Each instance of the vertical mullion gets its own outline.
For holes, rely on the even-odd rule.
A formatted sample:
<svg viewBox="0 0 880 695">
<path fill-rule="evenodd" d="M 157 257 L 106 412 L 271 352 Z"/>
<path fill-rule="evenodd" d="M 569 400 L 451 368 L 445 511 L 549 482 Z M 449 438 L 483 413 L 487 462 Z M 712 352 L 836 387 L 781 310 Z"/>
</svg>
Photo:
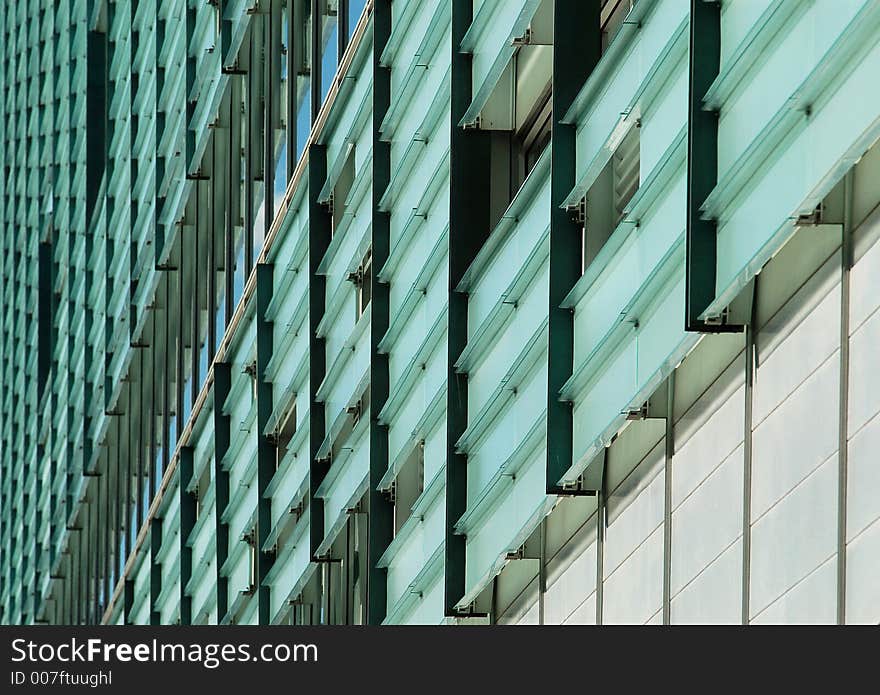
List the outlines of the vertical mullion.
<svg viewBox="0 0 880 695">
<path fill-rule="evenodd" d="M 539 625 L 545 625 L 545 609 L 547 585 L 547 517 L 543 517 L 539 526 L 539 551 L 538 586 L 538 619 Z"/>
<path fill-rule="evenodd" d="M 195 132 L 191 128 L 197 104 L 195 93 L 197 62 L 196 56 L 192 53 L 191 48 L 196 31 L 197 21 L 197 5 L 187 0 L 185 12 L 185 45 L 184 49 L 185 65 L 186 111 L 185 136 L 185 154 L 186 158 L 184 163 L 186 175 L 194 174 L 198 168 L 195 161 Z"/>
<path fill-rule="evenodd" d="M 147 464 L 149 468 L 148 487 L 146 493 L 148 503 L 155 489 L 157 476 L 156 465 L 157 425 L 158 412 L 156 408 L 159 404 L 157 400 L 159 396 L 156 391 L 156 356 L 154 352 L 150 357 L 150 369 L 148 373 L 143 374 L 144 380 L 149 379 L 149 403 L 145 403 L 145 409 L 148 414 L 149 440 L 147 458 Z M 152 343 L 155 348 L 161 344 L 156 329 L 155 310 L 151 315 L 152 333 Z M 138 528 L 142 525 L 145 519 L 144 509 L 139 509 Z M 167 359 L 167 352 L 164 357 Z"/>
<path fill-rule="evenodd" d="M 465 567 L 466 549 L 465 537 L 455 531 L 455 526 L 467 508 L 467 456 L 458 450 L 457 443 L 468 426 L 467 375 L 459 373 L 455 366 L 468 342 L 468 296 L 457 289 L 467 269 L 489 235 L 490 169 L 490 140 L 488 132 L 475 129 L 465 130 L 458 125 L 472 101 L 472 56 L 461 52 L 460 45 L 472 22 L 474 9 L 471 0 L 452 0 L 451 66 L 450 71 L 450 183 L 448 277 L 447 402 L 444 612 L 447 616 L 459 615 L 461 611 L 458 605 L 466 591 Z"/>
<path fill-rule="evenodd" d="M 191 288 L 190 347 L 191 390 L 189 395 L 191 409 L 195 404 L 198 396 L 201 376 L 199 372 L 201 351 L 200 346 L 200 306 L 199 295 L 202 290 L 201 283 L 200 265 L 204 265 L 200 252 L 200 246 L 199 241 L 202 230 L 201 195 L 204 184 L 199 179 L 194 182 L 196 199 L 194 232 L 191 264 L 192 272 Z M 177 436 L 181 437 L 186 421 L 181 412 L 178 416 L 179 425 Z M 185 381 L 182 381 L 180 388 L 184 390 Z M 207 184 L 211 192 L 211 180 Z M 184 325 L 183 317 L 180 325 Z M 182 397 L 187 398 L 185 392 Z"/>
<path fill-rule="evenodd" d="M 715 289 L 717 250 L 717 225 L 715 220 L 704 220 L 700 207 L 717 183 L 718 141 L 719 112 L 704 110 L 704 96 L 720 72 L 721 20 L 720 2 L 708 2 L 704 0 L 691 0 L 690 13 L 689 78 L 687 169 L 687 195 L 685 325 L 687 331 L 700 331 L 713 330 L 700 317 L 715 298 Z"/>
<path fill-rule="evenodd" d="M 326 374 L 326 360 L 325 339 L 318 335 L 318 325 L 324 316 L 326 277 L 318 273 L 318 267 L 329 245 L 331 237 L 331 220 L 328 208 L 319 202 L 319 195 L 327 176 L 327 155 L 325 146 L 314 143 L 309 146 L 308 181 L 309 219 L 309 248 L 308 253 L 309 275 L 309 359 L 310 377 L 309 381 L 310 473 L 309 477 L 310 549 L 313 560 L 324 537 L 324 502 L 316 493 L 329 468 L 329 460 L 319 460 L 317 456 L 325 435 L 325 404 L 317 399 L 317 391 Z"/>
<path fill-rule="evenodd" d="M 228 581 L 222 570 L 228 556 L 229 536 L 229 528 L 223 517 L 229 498 L 229 475 L 221 463 L 230 445 L 230 416 L 224 413 L 224 404 L 231 388 L 231 366 L 228 362 L 214 363 L 213 417 L 215 449 L 214 456 L 215 511 L 217 608 L 217 622 L 221 623 L 228 609 Z"/>
<path fill-rule="evenodd" d="M 321 37 L 320 0 L 311 0 L 311 30 L 310 61 L 311 113 L 311 120 L 313 124 L 320 110 L 322 98 L 321 92 L 322 72 L 320 47 L 321 43 Z"/>
<path fill-rule="evenodd" d="M 390 324 L 390 285 L 379 281 L 378 271 L 371 274 L 370 377 L 370 424 L 368 550 L 367 605 L 367 624 L 378 625 L 385 619 L 387 608 L 387 569 L 378 567 L 378 562 L 393 538 L 393 506 L 387 496 L 377 488 L 388 467 L 388 427 L 380 422 L 379 414 L 387 401 L 390 381 L 388 355 L 379 351 L 379 345 Z M 371 244 L 374 269 L 384 267 L 390 252 L 390 214 L 380 209 L 380 201 L 391 179 L 391 144 L 381 140 L 381 124 L 390 106 L 391 96 L 391 70 L 381 64 L 381 57 L 391 33 L 392 23 L 391 0 L 375 0 L 374 9 L 373 76 L 373 106 L 372 139 L 373 145 L 372 176 Z"/>
<path fill-rule="evenodd" d="M 673 459 L 675 451 L 674 403 L 676 370 L 673 370 L 667 379 L 666 408 L 665 452 L 664 475 L 664 559 L 663 578 L 662 621 L 665 626 L 671 624 L 671 576 L 672 554 L 672 515 L 673 493 Z"/>
<path fill-rule="evenodd" d="M 294 8 L 295 0 L 285 0 L 287 23 L 286 29 L 287 55 L 287 73 L 286 118 L 287 138 L 286 142 L 287 154 L 286 179 L 289 182 L 293 175 L 297 164 L 297 99 L 298 61 L 296 57 L 298 49 L 298 36 L 295 29 L 298 25 L 296 21 L 298 14 Z"/>
<path fill-rule="evenodd" d="M 217 274 L 218 270 L 217 243 L 217 230 L 225 230 L 224 220 L 219 217 L 222 198 L 221 190 L 222 184 L 221 167 L 217 165 L 218 160 L 217 153 L 220 134 L 216 133 L 212 141 L 212 176 L 210 182 L 210 190 L 212 198 L 212 215 L 207 226 L 208 249 L 206 253 L 207 266 L 206 281 L 206 299 L 207 327 L 206 339 L 207 343 L 207 364 L 210 365 L 216 355 L 217 341 L 216 319 L 217 313 Z"/>
<path fill-rule="evenodd" d="M 188 247 L 191 241 L 181 229 L 180 259 L 176 273 L 176 320 L 172 323 L 170 319 L 171 313 L 168 311 L 169 321 L 168 341 L 171 342 L 172 325 L 174 330 L 175 356 L 176 361 L 174 397 L 175 401 L 175 420 L 176 424 L 174 441 L 170 441 L 170 430 L 163 451 L 163 463 L 167 466 L 177 441 L 180 437 L 184 424 L 183 419 L 185 390 L 184 386 L 185 380 L 185 337 L 186 329 L 185 310 L 186 304 L 184 296 L 188 289 L 195 294 L 194 284 L 185 282 L 186 268 L 188 263 L 193 263 L 194 259 L 189 258 Z M 198 207 L 198 190 L 200 182 L 196 180 L 193 185 L 193 189 L 196 195 L 196 207 Z M 191 229 L 190 234 L 194 236 L 197 232 L 197 222 Z M 169 381 L 166 374 L 165 380 Z"/>
<path fill-rule="evenodd" d="M 88 575 L 90 580 L 87 585 L 86 599 L 88 609 L 86 622 L 93 625 L 96 621 L 98 596 L 98 589 L 100 582 L 100 527 L 101 517 L 100 513 L 101 497 L 100 493 L 101 487 L 100 473 L 92 486 L 95 497 L 94 502 L 87 507 L 88 529 L 88 553 L 87 558 L 90 565 Z M 92 483 L 91 476 L 86 478 L 86 483 Z"/>
<path fill-rule="evenodd" d="M 120 513 L 119 518 L 121 525 L 119 542 L 117 546 L 117 558 L 115 578 L 117 584 L 122 577 L 125 564 L 129 550 L 130 524 L 132 497 L 132 492 L 133 448 L 131 443 L 132 397 L 132 391 L 129 386 L 129 404 L 128 408 L 129 418 L 129 425 L 126 429 L 126 439 L 125 476 L 122 476 L 121 450 L 116 458 L 120 468 L 119 480 L 116 488 L 120 491 Z M 124 490 L 119 486 L 124 484 Z"/>
<path fill-rule="evenodd" d="M 256 308 L 257 352 L 257 492 L 258 506 L 256 543 L 257 563 L 258 618 L 259 624 L 270 624 L 270 588 L 265 582 L 274 562 L 274 552 L 265 547 L 271 531 L 272 498 L 267 491 L 275 471 L 276 449 L 275 443 L 265 431 L 273 410 L 273 384 L 266 379 L 266 371 L 273 354 L 273 323 L 265 318 L 272 299 L 273 289 L 273 265 L 261 262 L 257 267 Z"/>
<path fill-rule="evenodd" d="M 161 624 L 161 614 L 158 609 L 158 598 L 161 591 L 162 573 L 161 566 L 157 559 L 161 548 L 162 540 L 162 520 L 158 518 L 154 518 L 151 523 L 149 532 L 150 538 L 149 563 L 150 567 L 150 588 L 149 603 L 150 607 L 149 622 L 152 626 Z"/>
<path fill-rule="evenodd" d="M 126 578 L 124 581 L 123 590 L 123 623 L 127 625 L 132 624 L 132 612 L 134 597 L 134 580 L 130 578 Z"/>
<path fill-rule="evenodd" d="M 154 369 L 155 378 L 161 380 L 161 399 L 162 415 L 161 438 L 161 468 L 157 468 L 155 486 L 151 491 L 151 502 L 158 492 L 164 472 L 169 460 L 170 417 L 172 393 L 170 391 L 170 378 L 167 370 Z M 176 274 L 181 274 L 182 263 L 184 256 L 184 236 L 182 226 L 180 232 L 180 261 L 178 271 L 165 270 L 165 292 L 164 335 L 165 357 L 166 363 L 174 346 L 171 339 L 172 328 L 176 328 L 172 322 L 172 280 Z M 182 369 L 181 346 L 178 340 L 175 350 L 175 366 L 172 371 L 175 376 L 177 392 Z M 178 289 L 177 306 L 178 310 L 182 302 L 182 281 L 176 284 Z"/>
<path fill-rule="evenodd" d="M 851 271 L 853 264 L 853 196 L 854 172 L 851 168 L 844 177 L 844 216 L 842 228 L 841 267 L 840 347 L 838 475 L 837 564 L 837 589 L 836 620 L 839 625 L 846 624 L 847 540 L 847 514 L 849 395 L 850 363 L 850 319 Z"/>
<path fill-rule="evenodd" d="M 758 329 L 757 320 L 757 311 L 759 292 L 759 276 L 755 276 L 752 283 L 751 312 L 745 333 L 745 379 L 743 477 L 742 565 L 741 606 L 741 623 L 748 626 L 750 618 L 751 539 L 752 475 L 754 381 L 758 359 L 756 333 Z"/>
<path fill-rule="evenodd" d="M 247 103 L 245 119 L 246 134 L 245 163 L 245 204 L 244 227 L 244 281 L 247 282 L 253 268 L 254 246 L 254 223 L 255 209 L 254 183 L 256 174 L 254 161 L 258 144 L 255 136 L 256 120 L 255 86 L 259 79 L 254 75 L 258 52 L 255 35 L 259 19 L 255 19 L 251 21 L 248 50 L 249 54 L 248 67 L 245 79 L 247 80 Z"/>
<path fill-rule="evenodd" d="M 280 119 L 278 92 L 280 87 L 281 15 L 281 0 L 272 0 L 270 10 L 265 19 L 266 29 L 264 37 L 265 54 L 264 67 L 264 97 L 265 101 L 264 114 L 264 154 L 263 158 L 264 202 L 264 219 L 263 240 L 267 238 L 274 218 L 275 167 L 274 163 L 275 149 L 275 132 Z"/>
<path fill-rule="evenodd" d="M 150 424 L 152 417 L 152 410 L 146 401 L 147 395 L 146 383 L 147 377 L 144 367 L 145 360 L 144 351 L 140 351 L 140 360 L 139 379 L 140 383 L 138 403 L 138 466 L 136 488 L 136 502 L 137 506 L 134 516 L 136 521 L 132 536 L 136 535 L 143 521 L 143 505 L 144 487 L 143 482 L 144 478 L 152 479 L 151 466 L 149 460 L 145 463 L 145 454 L 150 450 L 149 439 L 152 428 Z M 129 553 L 133 550 L 134 544 L 130 539 Z M 149 428 L 149 432 L 145 432 L 145 428 Z M 150 317 L 150 326 L 153 322 Z"/>
<path fill-rule="evenodd" d="M 601 481 L 597 490 L 597 511 L 596 515 L 597 531 L 596 591 L 596 625 L 602 625 L 604 620 L 603 610 L 604 606 L 604 558 L 605 536 L 607 525 L 607 503 L 605 485 L 605 469 L 607 465 L 607 455 L 608 449 L 606 448 L 603 455 Z"/>
<path fill-rule="evenodd" d="M 572 374 L 574 367 L 574 313 L 561 306 L 581 275 L 582 236 L 574 217 L 561 206 L 575 184 L 576 174 L 576 126 L 561 122 L 577 95 L 597 64 L 601 54 L 600 0 L 557 0 L 554 12 L 554 37 L 553 64 L 551 180 L 549 276 L 547 429 L 546 489 L 549 494 L 562 492 L 558 482 L 573 463 L 573 405 L 560 400 L 559 393 Z"/>
<path fill-rule="evenodd" d="M 347 47 L 348 41 L 348 14 L 347 9 L 348 0 L 338 0 L 337 5 L 337 66 L 341 65 L 343 56 Z"/>
<path fill-rule="evenodd" d="M 194 453 L 192 447 L 183 447 L 180 451 L 179 461 L 178 490 L 179 494 L 180 516 L 179 548 L 180 558 L 180 624 L 189 625 L 192 621 L 192 601 L 186 589 L 192 575 L 192 549 L 189 543 L 189 537 L 195 524 L 195 499 L 188 489 L 193 474 L 194 462 Z"/>
<path fill-rule="evenodd" d="M 94 623 L 100 624 L 104 606 L 108 598 L 110 529 L 112 521 L 110 499 L 110 476 L 109 453 L 108 458 L 105 462 L 105 469 L 99 479 L 99 500 L 97 529 L 98 547 L 96 586 L 95 609 Z M 101 509 L 105 510 L 103 525 L 101 521 Z"/>
<path fill-rule="evenodd" d="M 225 214 L 224 236 L 225 302 L 225 325 L 228 326 L 232 319 L 234 307 L 235 245 L 235 229 L 240 207 L 240 188 L 241 148 L 240 135 L 241 77 L 233 73 L 230 77 L 229 129 L 229 147 L 228 152 L 230 165 L 227 181 L 227 204 Z"/>
<path fill-rule="evenodd" d="M 136 491 L 132 490 L 133 480 L 140 467 L 140 452 L 135 440 L 139 437 L 132 429 L 136 420 L 134 408 L 136 404 L 135 383 L 129 382 L 129 416 L 126 435 L 127 441 L 126 473 L 124 497 L 125 502 L 124 509 L 123 546 L 124 550 L 120 554 L 118 566 L 118 576 L 122 577 L 127 558 L 131 551 L 132 519 L 133 504 L 136 504 Z M 139 357 L 136 362 L 140 363 Z M 142 379 L 139 375 L 138 380 Z"/>
<path fill-rule="evenodd" d="M 120 418 L 116 418 L 116 437 L 117 445 L 113 467 L 116 472 L 114 500 L 115 510 L 115 535 L 113 549 L 113 569 L 112 573 L 113 579 L 109 590 L 114 591 L 120 575 L 121 562 L 124 533 L 124 523 L 122 514 L 124 494 L 122 487 L 123 476 L 122 449 Z M 130 415 L 130 406 L 126 411 Z"/>
</svg>

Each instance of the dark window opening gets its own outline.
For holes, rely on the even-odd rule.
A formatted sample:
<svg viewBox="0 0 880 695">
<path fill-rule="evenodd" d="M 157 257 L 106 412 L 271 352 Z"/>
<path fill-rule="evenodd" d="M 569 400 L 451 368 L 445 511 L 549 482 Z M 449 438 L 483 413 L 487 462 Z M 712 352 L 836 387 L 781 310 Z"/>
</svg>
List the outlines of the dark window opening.
<svg viewBox="0 0 880 695">
<path fill-rule="evenodd" d="M 394 514 L 394 534 L 398 534 L 405 523 L 411 516 L 413 507 L 424 490 L 424 442 L 420 442 L 414 449 L 401 468 L 393 484 Z"/>
<path fill-rule="evenodd" d="M 589 190 L 581 204 L 580 214 L 583 236 L 583 259 L 582 270 L 586 270 L 596 257 L 625 216 L 626 209 L 640 185 L 640 129 L 636 123 L 619 144 L 610 159 Z"/>
<path fill-rule="evenodd" d="M 349 510 L 346 531 L 346 554 L 342 567 L 345 577 L 346 588 L 345 605 L 345 624 L 360 625 L 365 623 L 366 591 L 366 554 L 368 539 L 367 514 L 362 511 L 362 506 L 360 503 L 355 509 Z"/>
<path fill-rule="evenodd" d="M 276 448 L 276 471 L 281 463 L 288 452 L 288 448 L 297 428 L 296 404 L 294 403 L 280 428 L 277 433 Z"/>
<path fill-rule="evenodd" d="M 370 386 L 369 383 L 359 397 L 348 405 L 345 410 L 345 417 L 334 437 L 330 449 L 330 461 L 334 460 L 339 454 L 348 444 L 349 438 L 361 419 L 367 411 L 370 401 Z"/>
<path fill-rule="evenodd" d="M 349 152 L 341 172 L 334 187 L 331 200 L 332 223 L 331 234 L 334 234 L 340 225 L 347 208 L 348 197 L 354 184 L 355 172 L 355 163 L 354 148 L 352 147 Z"/>
<path fill-rule="evenodd" d="M 195 509 L 195 518 L 197 519 L 201 516 L 203 509 L 204 501 L 209 491 L 212 477 L 212 472 L 213 466 L 208 462 L 204 467 L 195 487 L 194 494 L 196 504 Z"/>
<path fill-rule="evenodd" d="M 300 594 L 289 602 L 290 608 L 288 615 L 288 622 L 292 625 L 315 625 L 320 624 L 321 612 L 321 572 L 315 571 L 307 582 Z"/>
<path fill-rule="evenodd" d="M 516 133 L 514 152 L 517 158 L 513 163 L 514 169 L 512 190 L 514 195 L 519 189 L 550 142 L 552 122 L 552 91 L 549 81 L 545 87 L 544 92 L 537 102 L 522 128 Z"/>
<path fill-rule="evenodd" d="M 359 319 L 365 311 L 371 300 L 372 284 L 372 257 L 371 250 L 368 250 L 361 264 L 356 271 L 352 272 L 348 278 L 355 285 L 356 315 L 356 319 Z"/>
<path fill-rule="evenodd" d="M 257 370 L 256 359 L 254 359 L 243 367 L 243 373 L 247 374 L 251 382 L 251 387 L 250 391 L 251 397 L 251 403 L 252 407 L 256 404 L 258 383 L 257 380 Z"/>
<path fill-rule="evenodd" d="M 242 590 L 247 594 L 252 594 L 256 591 L 257 581 L 257 542 L 256 529 L 253 528 L 242 536 L 242 540 L 247 543 L 249 547 L 248 551 L 249 555 L 249 585 Z"/>
<path fill-rule="evenodd" d="M 333 625 L 359 625 L 365 623 L 366 587 L 365 556 L 368 538 L 367 523 L 367 514 L 363 511 L 366 503 L 362 500 L 347 510 L 346 526 L 340 532 L 322 563 L 324 569 L 323 584 L 324 588 L 323 599 L 322 623 Z"/>
</svg>

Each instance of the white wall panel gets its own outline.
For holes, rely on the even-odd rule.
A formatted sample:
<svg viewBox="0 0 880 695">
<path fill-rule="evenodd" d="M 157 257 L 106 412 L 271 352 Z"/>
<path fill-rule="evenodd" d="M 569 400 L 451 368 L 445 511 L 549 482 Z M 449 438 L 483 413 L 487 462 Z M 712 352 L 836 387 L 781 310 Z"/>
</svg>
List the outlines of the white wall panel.
<svg viewBox="0 0 880 695">
<path fill-rule="evenodd" d="M 737 624 L 741 623 L 742 571 L 742 540 L 738 539 L 710 564 L 698 574 L 671 600 L 670 616 L 672 624 Z"/>
<path fill-rule="evenodd" d="M 774 602 L 794 589 L 821 565 L 836 555 L 837 479 L 837 459 L 834 455 L 752 524 L 750 618 L 754 618 Z M 822 619 L 836 602 L 835 585 L 812 584 L 813 592 L 799 619 L 809 621 Z"/>
<path fill-rule="evenodd" d="M 880 242 L 876 241 L 878 217 L 875 212 L 858 232 L 871 245 L 856 261 L 851 273 L 850 329 L 851 333 L 848 427 L 847 513 L 846 524 L 847 557 L 846 576 L 846 623 L 880 623 L 880 490 L 880 375 L 878 356 L 880 352 Z"/>
<path fill-rule="evenodd" d="M 632 474 L 608 497 L 608 525 L 606 530 L 604 550 L 604 584 L 603 621 L 608 624 L 623 623 L 645 623 L 661 608 L 663 588 L 663 564 L 664 448 L 662 444 L 653 450 Z"/>
</svg>

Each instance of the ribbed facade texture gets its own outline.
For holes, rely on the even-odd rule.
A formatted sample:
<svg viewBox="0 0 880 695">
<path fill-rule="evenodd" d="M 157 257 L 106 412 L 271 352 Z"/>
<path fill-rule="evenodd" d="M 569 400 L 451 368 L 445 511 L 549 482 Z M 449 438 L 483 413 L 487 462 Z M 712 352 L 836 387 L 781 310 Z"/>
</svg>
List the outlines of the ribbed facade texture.
<svg viewBox="0 0 880 695">
<path fill-rule="evenodd" d="M 0 8 L 0 159 L 6 168 L 0 184 L 0 623 L 192 624 L 880 622 L 880 64 L 880 1 L 866 0 L 29 0 Z"/>
</svg>

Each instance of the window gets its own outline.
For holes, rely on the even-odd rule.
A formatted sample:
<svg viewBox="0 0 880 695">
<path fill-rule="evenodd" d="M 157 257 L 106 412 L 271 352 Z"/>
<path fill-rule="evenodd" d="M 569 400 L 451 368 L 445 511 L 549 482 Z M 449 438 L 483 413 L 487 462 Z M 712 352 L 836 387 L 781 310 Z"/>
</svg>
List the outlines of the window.
<svg viewBox="0 0 880 695">
<path fill-rule="evenodd" d="M 201 516 L 203 509 L 203 502 L 209 491 L 212 478 L 213 468 L 210 461 L 204 464 L 202 472 L 200 475 L 193 492 L 195 499 L 195 518 L 197 519 Z"/>
<path fill-rule="evenodd" d="M 317 571 L 312 574 L 299 595 L 289 601 L 288 623 L 292 625 L 315 625 L 320 624 L 321 610 L 321 572 Z"/>
<path fill-rule="evenodd" d="M 250 528 L 252 529 L 242 536 L 242 540 L 248 544 L 249 560 L 249 585 L 243 592 L 247 594 L 252 594 L 256 591 L 257 581 L 257 543 L 256 528 Z"/>
<path fill-rule="evenodd" d="M 370 393 L 370 389 L 368 385 L 366 389 L 361 395 L 359 399 L 352 405 L 347 408 L 347 412 L 350 417 L 351 425 L 352 430 L 357 425 L 369 405 Z"/>
<path fill-rule="evenodd" d="M 342 555 L 345 551 L 344 544 L 346 534 L 341 534 L 334 543 L 333 548 L 329 554 L 321 559 L 319 566 L 321 573 L 321 588 L 320 592 L 321 610 L 320 625 L 338 625 L 345 624 L 345 581 Z"/>
<path fill-rule="evenodd" d="M 371 391 L 368 383 L 366 387 L 356 399 L 352 399 L 345 409 L 345 416 L 333 429 L 331 436 L 332 441 L 328 455 L 332 462 L 346 446 L 353 431 L 369 408 Z"/>
<path fill-rule="evenodd" d="M 491 131 L 490 216 L 491 227 L 495 226 L 550 142 L 552 123 L 552 40 L 553 2 L 543 0 L 522 37 L 516 40 L 517 50 L 482 111 L 479 120 L 479 128 Z"/>
<path fill-rule="evenodd" d="M 315 625 L 315 606 L 311 603 L 305 603 L 302 598 L 298 598 L 291 601 L 288 617 L 288 625 Z"/>
<path fill-rule="evenodd" d="M 320 34 L 319 58 L 320 74 L 320 96 L 317 108 L 322 104 L 328 93 L 334 79 L 338 63 L 339 52 L 338 9 L 339 0 L 319 0 Z"/>
<path fill-rule="evenodd" d="M 358 23 L 366 5 L 366 0 L 347 0 L 348 8 L 348 30 L 349 36 L 353 33 Z"/>
<path fill-rule="evenodd" d="M 347 157 L 334 187 L 331 200 L 331 207 L 332 221 L 331 234 L 335 233 L 342 221 L 343 216 L 347 209 L 347 200 L 353 186 L 355 175 L 355 164 L 354 147 L 350 147 Z"/>
<path fill-rule="evenodd" d="M 356 295 L 356 319 L 359 319 L 365 311 L 371 300 L 372 262 L 372 257 L 371 250 L 368 250 L 361 264 L 356 271 L 350 274 L 348 279 L 355 285 Z"/>
<path fill-rule="evenodd" d="M 609 161 L 599 175 L 582 202 L 580 212 L 580 220 L 583 225 L 584 250 L 582 271 L 589 266 L 625 216 L 626 208 L 639 187 L 640 179 L 640 124 L 636 123 L 624 137 L 616 148 Z"/>
<path fill-rule="evenodd" d="M 366 593 L 365 558 L 368 538 L 367 525 L 367 515 L 364 511 L 366 500 L 362 500 L 348 511 L 345 528 L 334 543 L 331 553 L 331 559 L 327 564 L 330 569 L 330 586 L 334 593 L 329 597 L 330 605 L 329 615 L 331 624 L 359 625 L 365 622 Z"/>
<path fill-rule="evenodd" d="M 272 186 L 273 196 L 273 206 L 272 215 L 273 219 L 278 212 L 285 196 L 287 183 L 292 173 L 296 163 L 288 148 L 289 106 L 288 87 L 289 49 L 290 33 L 287 6 L 282 7 L 280 41 L 277 45 L 278 56 L 277 93 L 275 104 L 277 111 L 273 114 L 273 118 L 277 119 L 274 124 L 273 143 L 274 181 Z"/>
<path fill-rule="evenodd" d="M 276 470 L 288 452 L 288 447 L 297 429 L 296 403 L 294 402 L 289 412 L 280 428 L 276 434 Z"/>
<path fill-rule="evenodd" d="M 394 531 L 396 535 L 412 514 L 412 509 L 424 489 L 424 442 L 422 441 L 416 446 L 399 471 L 393 485 L 394 513 Z"/>
<path fill-rule="evenodd" d="M 254 359 L 244 366 L 243 372 L 248 375 L 251 381 L 251 394 L 252 400 L 250 404 L 255 405 L 257 398 L 257 370 L 256 359 Z"/>
<path fill-rule="evenodd" d="M 350 623 L 355 624 L 365 624 L 366 595 L 368 558 L 367 552 L 368 546 L 368 515 L 363 512 L 359 512 L 349 519 L 353 528 L 351 533 L 354 542 L 350 543 L 352 553 L 351 560 L 350 586 L 351 596 L 350 604 L 352 608 Z"/>
<path fill-rule="evenodd" d="M 295 147 L 295 157 L 297 161 L 303 152 L 310 133 L 312 117 L 311 79 L 311 0 L 296 0 L 293 16 L 294 35 L 292 39 L 291 59 L 292 63 L 291 71 L 296 82 L 292 85 L 293 92 L 292 96 L 293 108 Z"/>
<path fill-rule="evenodd" d="M 517 134 L 518 140 L 516 149 L 517 155 L 516 170 L 514 178 L 515 183 L 514 187 L 518 190 L 528 174 L 535 166 L 540 156 L 549 144 L 551 136 L 552 116 L 551 90 L 548 82 L 543 95 L 523 127 Z"/>
</svg>

